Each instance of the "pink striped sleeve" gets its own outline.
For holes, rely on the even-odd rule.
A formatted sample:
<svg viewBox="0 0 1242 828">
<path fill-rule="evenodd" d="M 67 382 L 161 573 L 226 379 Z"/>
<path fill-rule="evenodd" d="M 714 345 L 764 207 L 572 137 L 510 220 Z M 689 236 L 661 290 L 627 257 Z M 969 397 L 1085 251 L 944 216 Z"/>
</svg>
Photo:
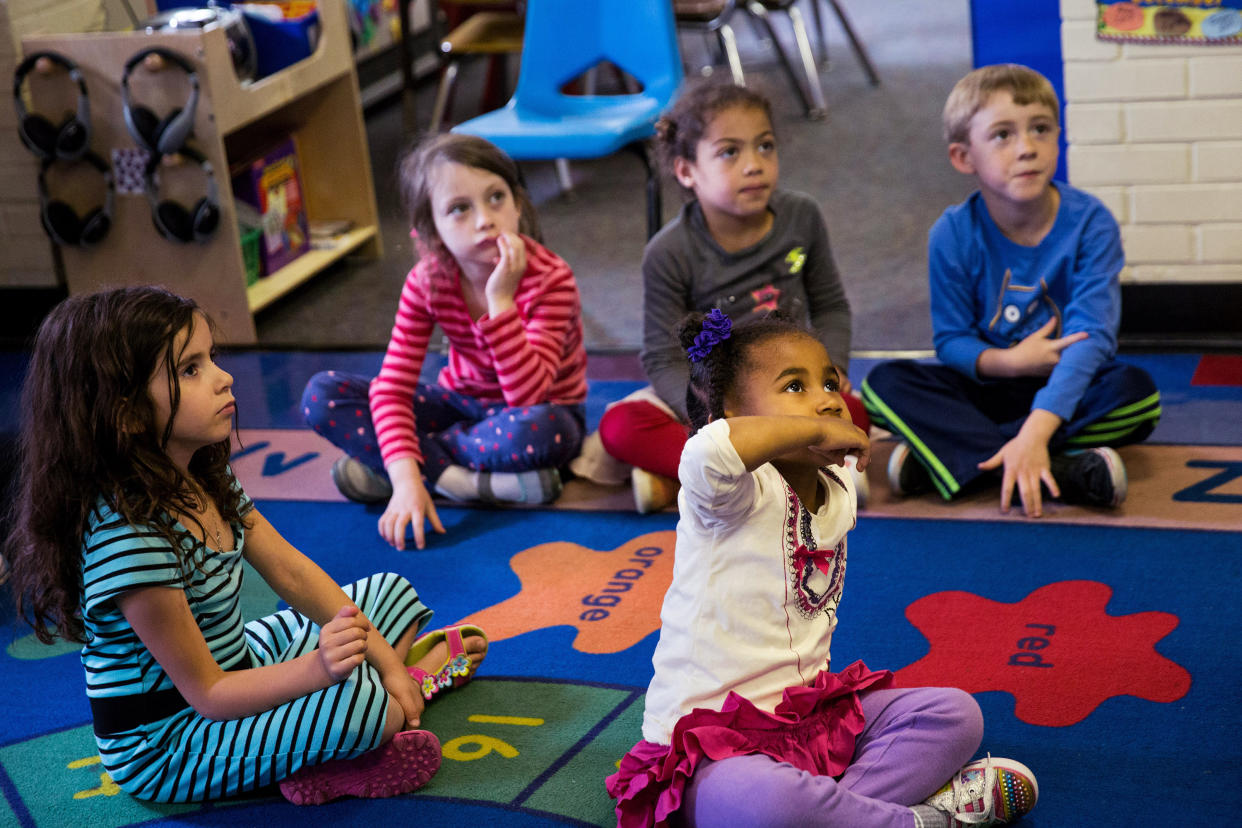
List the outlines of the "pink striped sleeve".
<svg viewBox="0 0 1242 828">
<path fill-rule="evenodd" d="M 421 464 L 423 460 L 415 430 L 413 396 L 435 321 L 434 313 L 431 307 L 427 273 L 424 267 L 425 257 L 408 275 L 403 287 L 389 344 L 378 375 L 370 385 L 369 398 L 372 418 L 382 457 L 386 466 L 397 459 L 412 457 Z"/>
<path fill-rule="evenodd" d="M 478 323 L 488 346 L 506 405 L 516 407 L 552 401 L 564 402 L 579 401 L 585 398 L 585 354 L 582 344 L 581 308 L 578 291 L 570 268 L 557 255 L 528 239 L 527 244 L 528 265 L 515 297 L 515 308 L 496 317 L 483 316 Z M 581 385 L 582 398 L 571 400 L 577 385 Z"/>
</svg>

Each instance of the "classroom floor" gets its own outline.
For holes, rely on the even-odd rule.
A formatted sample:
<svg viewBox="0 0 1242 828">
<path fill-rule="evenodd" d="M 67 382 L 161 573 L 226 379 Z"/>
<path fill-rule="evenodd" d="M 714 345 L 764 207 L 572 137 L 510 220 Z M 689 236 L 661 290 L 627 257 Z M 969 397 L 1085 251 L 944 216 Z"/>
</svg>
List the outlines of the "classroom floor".
<svg viewBox="0 0 1242 828">
<path fill-rule="evenodd" d="M 931 497 L 887 501 L 881 475 L 872 475 L 873 499 L 850 536 L 849 577 L 832 650 L 835 670 L 857 660 L 895 671 L 899 685 L 956 685 L 975 695 L 987 721 L 982 752 L 1017 758 L 1036 771 L 1041 803 L 1021 825 L 1043 828 L 1088 824 L 1105 828 L 1184 821 L 1188 806 L 1204 824 L 1225 826 L 1239 807 L 1238 668 L 1232 633 L 1242 621 L 1234 589 L 1242 569 L 1242 355 L 1126 354 L 1153 373 L 1162 391 L 1165 417 L 1147 444 L 1121 449 L 1130 471 L 1130 497 L 1119 511 L 1055 508 L 1042 521 L 999 515 L 993 496 L 945 505 Z M 627 489 L 580 486 L 549 508 L 487 508 L 440 504 L 447 534 L 433 536 L 425 551 L 393 552 L 374 531 L 381 507 L 346 503 L 333 488 L 327 472 L 338 452 L 300 424 L 296 406 L 306 379 L 321 368 L 374 371 L 379 352 L 254 351 L 226 351 L 220 360 L 235 377 L 241 441 L 233 465 L 261 512 L 341 583 L 384 569 L 409 576 L 440 625 L 469 620 L 489 631 L 489 655 L 474 682 L 432 703 L 423 721 L 442 740 L 443 768 L 425 789 L 389 800 L 342 800 L 309 812 L 286 804 L 271 787 L 227 801 L 196 805 L 151 805 L 124 796 L 98 767 L 76 649 L 41 645 L 14 619 L 7 597 L 0 597 L 0 668 L 9 680 L 0 732 L 0 826 L 131 825 L 299 826 L 309 817 L 325 824 L 377 824 L 400 821 L 486 826 L 608 826 L 616 823 L 602 780 L 638 736 L 663 595 L 671 577 L 676 513 L 634 514 Z M 606 404 L 641 383 L 632 357 L 592 357 L 588 415 L 593 423 Z M 583 603 L 623 572 L 635 581 L 600 620 L 583 621 Z M 11 423 L 24 357 L 0 355 L 0 412 Z M 260 579 L 248 575 L 241 600 L 244 618 L 268 614 L 279 604 Z M 851 378 L 860 382 L 870 363 L 858 360 Z M 653 561 L 635 577 L 634 558 Z M 889 443 L 878 440 L 877 466 Z"/>
</svg>

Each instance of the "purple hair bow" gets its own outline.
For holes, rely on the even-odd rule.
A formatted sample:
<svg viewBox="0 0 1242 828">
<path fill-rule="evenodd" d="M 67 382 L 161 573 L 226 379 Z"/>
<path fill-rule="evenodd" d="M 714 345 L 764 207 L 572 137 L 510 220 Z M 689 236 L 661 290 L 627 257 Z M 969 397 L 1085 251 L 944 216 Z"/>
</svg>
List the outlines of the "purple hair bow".
<svg viewBox="0 0 1242 828">
<path fill-rule="evenodd" d="M 697 363 L 707 358 L 714 346 L 731 336 L 731 319 L 718 308 L 713 308 L 703 320 L 701 332 L 695 336 L 693 344 L 687 350 L 687 354 L 691 362 Z"/>
</svg>

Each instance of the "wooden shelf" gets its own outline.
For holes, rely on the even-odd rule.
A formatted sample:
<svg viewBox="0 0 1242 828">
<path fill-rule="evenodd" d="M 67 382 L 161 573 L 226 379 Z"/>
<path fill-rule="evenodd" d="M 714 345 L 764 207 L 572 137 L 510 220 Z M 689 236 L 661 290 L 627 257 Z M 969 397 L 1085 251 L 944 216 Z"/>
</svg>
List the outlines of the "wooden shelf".
<svg viewBox="0 0 1242 828">
<path fill-rule="evenodd" d="M 253 312 L 257 312 L 336 262 L 378 237 L 378 228 L 373 226 L 353 230 L 335 238 L 332 248 L 313 248 L 277 271 L 260 279 L 246 290 L 249 308 Z"/>
<path fill-rule="evenodd" d="M 241 84 L 234 72 L 225 33 L 218 28 L 180 32 L 116 32 L 25 37 L 24 52 L 46 49 L 69 55 L 81 68 L 91 96 L 93 151 L 109 159 L 114 149 L 133 151 L 137 148 L 124 123 L 119 82 L 124 64 L 141 49 L 157 46 L 178 52 L 195 66 L 201 90 L 190 142 L 212 165 L 219 195 L 220 227 L 208 242 L 183 244 L 161 238 L 153 226 L 146 193 L 118 189 L 111 232 L 94 249 L 62 248 L 64 274 L 71 294 L 124 284 L 162 284 L 194 299 L 213 316 L 226 342 L 238 345 L 257 341 L 253 315 L 351 252 L 378 259 L 382 250 L 373 180 L 344 0 L 319 0 L 321 38 L 311 56 L 257 82 Z M 309 220 L 347 219 L 355 229 L 328 250 L 313 250 L 247 288 L 229 169 L 277 136 L 292 135 L 297 148 L 304 206 Z M 136 71 L 130 79 L 132 97 L 159 114 L 185 104 L 190 86 L 184 73 L 173 69 L 159 72 Z M 192 207 L 203 195 L 202 172 L 182 173 L 174 169 L 161 176 L 162 196 Z"/>
</svg>

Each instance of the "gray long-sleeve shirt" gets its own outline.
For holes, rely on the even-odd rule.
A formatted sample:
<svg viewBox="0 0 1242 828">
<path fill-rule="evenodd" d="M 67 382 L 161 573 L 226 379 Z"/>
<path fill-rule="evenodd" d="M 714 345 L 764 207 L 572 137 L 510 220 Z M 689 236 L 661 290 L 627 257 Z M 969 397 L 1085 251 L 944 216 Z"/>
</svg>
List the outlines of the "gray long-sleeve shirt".
<svg viewBox="0 0 1242 828">
<path fill-rule="evenodd" d="M 850 307 L 830 249 L 826 225 L 816 201 L 803 193 L 776 191 L 768 204 L 775 217 L 770 233 L 754 246 L 734 253 L 725 252 L 710 235 L 697 200 L 689 202 L 647 245 L 643 260 L 644 296 L 643 367 L 658 395 L 684 419 L 688 368 L 687 357 L 676 339 L 676 325 L 686 313 L 720 308 L 737 324 L 754 314 L 779 309 L 802 324 L 809 323 L 842 374 L 847 371 L 851 336 Z"/>
</svg>

